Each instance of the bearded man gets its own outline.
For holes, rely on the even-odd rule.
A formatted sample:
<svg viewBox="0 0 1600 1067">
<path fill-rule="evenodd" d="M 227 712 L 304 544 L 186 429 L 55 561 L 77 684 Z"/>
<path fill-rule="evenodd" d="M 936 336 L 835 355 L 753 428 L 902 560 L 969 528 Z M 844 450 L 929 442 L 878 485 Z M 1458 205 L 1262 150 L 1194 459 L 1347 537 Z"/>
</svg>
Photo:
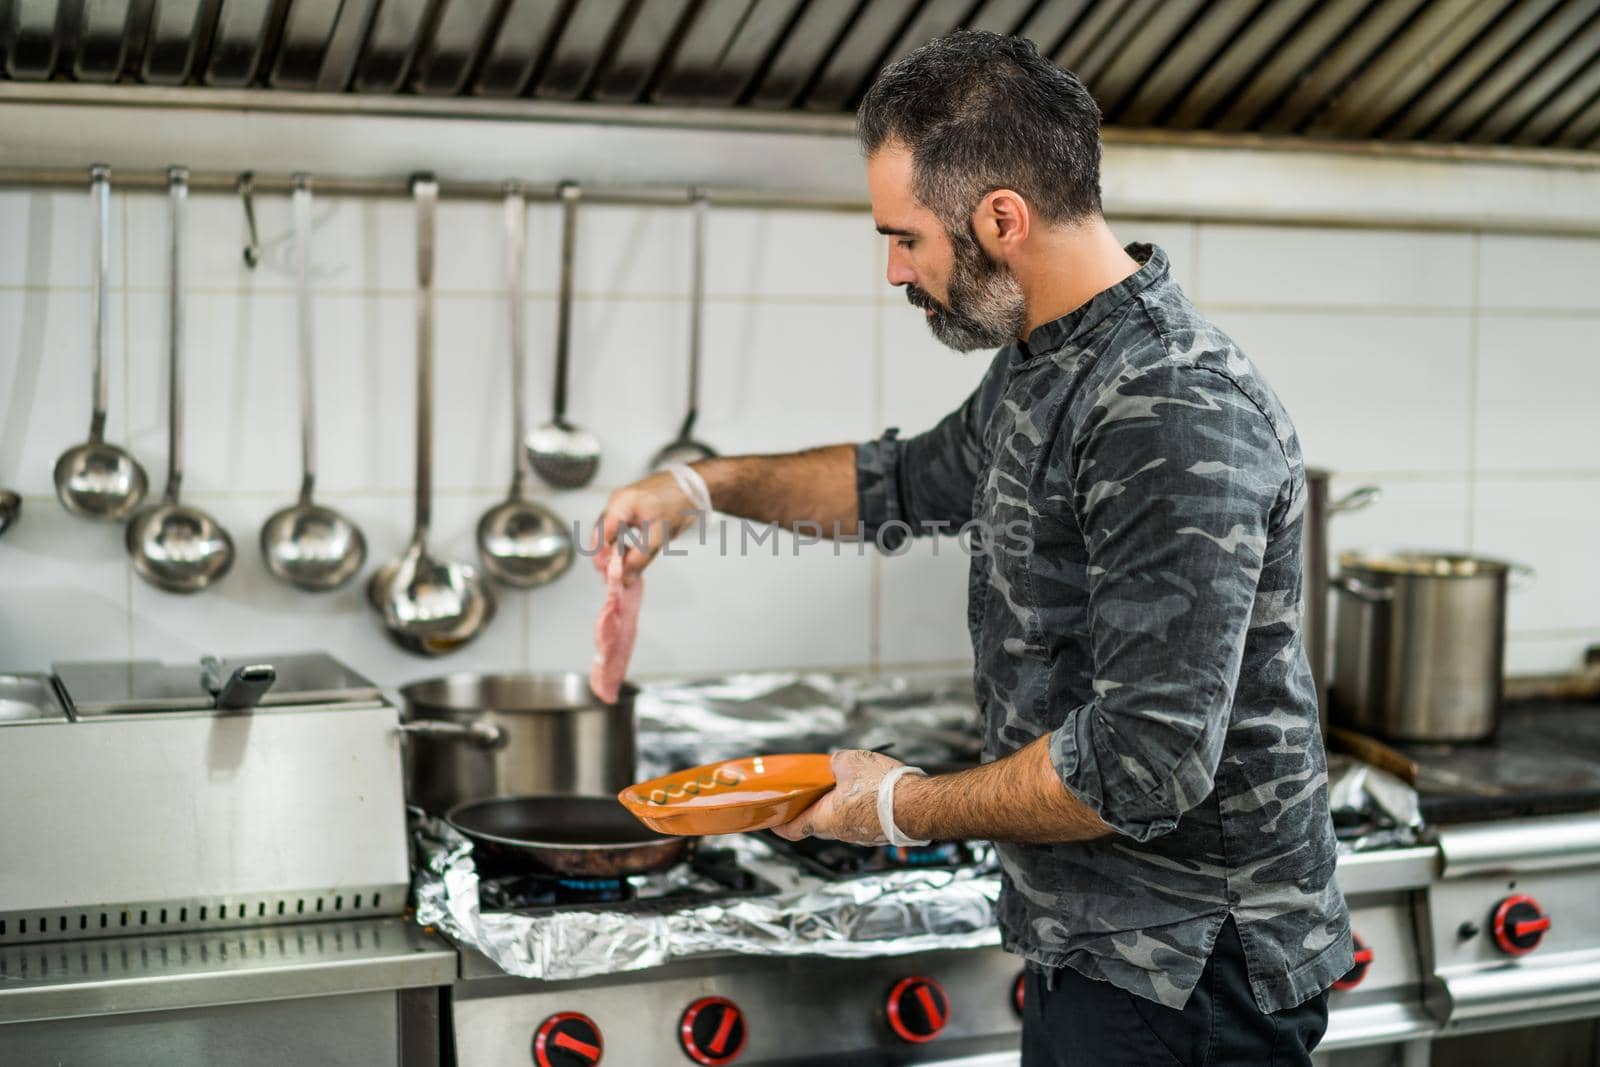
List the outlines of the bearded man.
<svg viewBox="0 0 1600 1067">
<path fill-rule="evenodd" d="M 1327 1025 L 1326 989 L 1353 965 L 1347 909 L 1338 888 L 1316 698 L 1301 631 L 1301 529 L 1306 490 L 1300 445 L 1284 406 L 1234 342 L 1198 312 L 1173 279 L 1161 249 L 1117 241 L 1101 214 L 1099 112 L 1084 86 L 1021 39 L 967 31 L 936 40 L 885 69 L 862 101 L 857 122 L 876 229 L 890 239 L 887 273 L 943 343 L 960 350 L 999 348 L 973 395 L 928 432 L 778 455 L 714 458 L 613 492 L 600 524 L 609 543 L 625 524 L 649 532 L 648 547 L 627 553 L 631 572 L 648 565 L 664 537 L 685 527 L 703 491 L 719 512 L 805 529 L 844 530 L 894 548 L 901 537 L 964 530 L 974 541 L 967 614 L 986 762 L 973 770 L 928 777 L 884 755 L 848 750 L 833 757 L 838 787 L 780 832 L 868 844 L 975 838 L 995 841 L 1005 874 L 999 914 L 1005 947 L 1027 960 L 1022 1056 L 1025 1067 L 1132 1064 L 1305 1064 Z"/>
</svg>

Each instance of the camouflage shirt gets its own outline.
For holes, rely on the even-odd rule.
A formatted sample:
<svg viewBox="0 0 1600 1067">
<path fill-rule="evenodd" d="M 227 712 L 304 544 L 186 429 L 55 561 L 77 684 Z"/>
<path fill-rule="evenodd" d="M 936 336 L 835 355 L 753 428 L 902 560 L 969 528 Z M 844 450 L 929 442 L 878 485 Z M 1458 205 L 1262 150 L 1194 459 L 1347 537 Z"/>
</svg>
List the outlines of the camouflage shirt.
<svg viewBox="0 0 1600 1067">
<path fill-rule="evenodd" d="M 1168 274 L 1166 256 L 1152 246 L 1129 246 L 1142 267 L 1133 276 L 999 352 L 973 396 L 932 430 L 901 441 L 894 430 L 856 450 L 859 508 L 868 532 L 892 549 L 905 533 L 951 532 L 967 523 L 986 531 L 970 566 L 968 615 L 987 761 L 1005 756 L 1048 733 L 1051 759 L 1065 787 L 1116 831 L 1103 839 L 1049 846 L 999 845 L 1005 882 L 999 911 L 1005 946 L 1042 966 L 1066 966 L 1171 1007 L 1187 1002 L 1226 916 L 1234 916 L 1248 957 L 1252 989 L 1261 1011 L 1281 1011 L 1326 988 L 1353 965 L 1347 909 L 1334 879 L 1336 856 L 1312 675 L 1301 641 L 1301 526 L 1306 490 L 1298 439 L 1278 399 L 1233 342 L 1198 312 Z"/>
</svg>

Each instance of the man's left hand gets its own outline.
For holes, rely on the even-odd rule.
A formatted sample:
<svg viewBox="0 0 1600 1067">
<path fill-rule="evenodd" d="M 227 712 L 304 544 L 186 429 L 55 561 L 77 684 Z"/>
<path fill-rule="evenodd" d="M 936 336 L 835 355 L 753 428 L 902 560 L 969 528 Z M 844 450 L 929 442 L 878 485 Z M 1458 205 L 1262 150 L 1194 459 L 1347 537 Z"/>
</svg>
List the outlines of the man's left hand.
<svg viewBox="0 0 1600 1067">
<path fill-rule="evenodd" d="M 902 763 L 886 755 L 862 750 L 842 750 L 832 754 L 831 766 L 836 779 L 836 787 L 788 823 L 775 828 L 774 832 L 789 840 L 815 837 L 862 845 L 879 845 L 888 843 L 879 822 L 877 807 L 877 792 L 883 776 Z"/>
</svg>

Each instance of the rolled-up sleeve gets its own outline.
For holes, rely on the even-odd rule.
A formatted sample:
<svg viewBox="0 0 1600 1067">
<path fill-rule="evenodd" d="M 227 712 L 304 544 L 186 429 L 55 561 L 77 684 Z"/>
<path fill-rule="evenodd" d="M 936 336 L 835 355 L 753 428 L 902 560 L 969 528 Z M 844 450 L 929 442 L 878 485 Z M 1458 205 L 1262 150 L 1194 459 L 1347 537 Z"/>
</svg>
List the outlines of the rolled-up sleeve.
<svg viewBox="0 0 1600 1067">
<path fill-rule="evenodd" d="M 1061 434 L 1070 454 L 1052 458 L 1088 545 L 1089 624 L 1094 670 L 1093 699 L 1071 711 L 1049 740 L 1051 760 L 1065 786 L 1116 831 L 1142 841 L 1172 831 L 1181 816 L 1212 793 L 1274 516 L 1293 490 L 1288 460 L 1266 416 L 1234 381 L 1221 372 L 1189 365 L 1162 365 L 1107 387 L 1082 425 Z"/>
<path fill-rule="evenodd" d="M 880 438 L 857 445 L 855 454 L 858 513 L 864 535 L 889 551 L 899 547 L 907 535 L 956 534 L 962 525 L 971 520 L 974 493 L 982 459 L 982 430 L 1003 388 L 1012 349 L 1007 346 L 996 355 L 981 383 L 957 410 L 945 416 L 933 429 L 903 440 L 892 427 Z"/>
</svg>

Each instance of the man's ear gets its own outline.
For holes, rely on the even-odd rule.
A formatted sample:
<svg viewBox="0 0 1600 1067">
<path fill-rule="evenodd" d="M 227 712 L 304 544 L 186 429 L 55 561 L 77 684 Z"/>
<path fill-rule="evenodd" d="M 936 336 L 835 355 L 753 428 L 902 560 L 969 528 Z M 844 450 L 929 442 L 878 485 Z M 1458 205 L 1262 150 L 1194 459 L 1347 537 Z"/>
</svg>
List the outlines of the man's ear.
<svg viewBox="0 0 1600 1067">
<path fill-rule="evenodd" d="M 1028 206 L 1021 196 L 1013 190 L 1001 188 L 990 192 L 981 200 L 974 214 L 973 223 L 979 242 L 992 259 L 1006 260 L 1015 255 L 1028 236 L 1031 226 L 1031 216 Z"/>
</svg>

